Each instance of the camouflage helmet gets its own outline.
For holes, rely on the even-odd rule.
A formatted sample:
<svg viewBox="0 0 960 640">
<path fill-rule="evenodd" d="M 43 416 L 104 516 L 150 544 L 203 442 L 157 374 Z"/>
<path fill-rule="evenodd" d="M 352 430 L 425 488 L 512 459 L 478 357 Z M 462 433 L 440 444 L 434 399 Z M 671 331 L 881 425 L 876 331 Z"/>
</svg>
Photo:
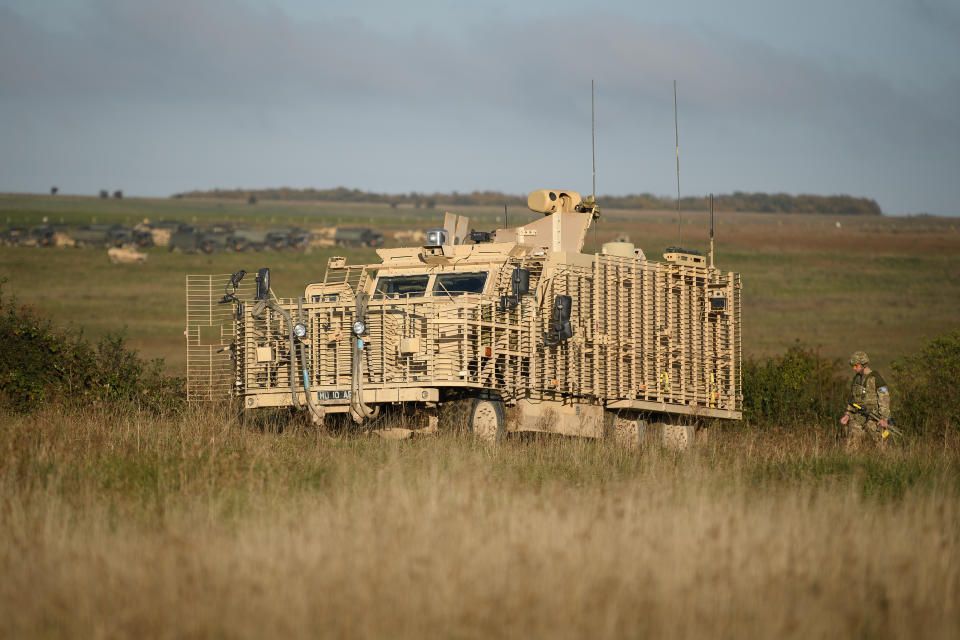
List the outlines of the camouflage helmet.
<svg viewBox="0 0 960 640">
<path fill-rule="evenodd" d="M 865 365 L 869 363 L 869 358 L 867 354 L 863 351 L 855 351 L 851 356 L 849 361 L 851 366 L 860 365 Z"/>
</svg>

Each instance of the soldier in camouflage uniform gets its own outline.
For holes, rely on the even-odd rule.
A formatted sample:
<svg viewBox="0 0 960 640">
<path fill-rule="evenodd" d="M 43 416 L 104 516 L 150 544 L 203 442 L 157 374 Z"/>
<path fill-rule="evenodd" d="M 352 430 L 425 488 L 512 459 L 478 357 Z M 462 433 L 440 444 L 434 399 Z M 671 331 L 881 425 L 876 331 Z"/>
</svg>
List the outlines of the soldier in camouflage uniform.
<svg viewBox="0 0 960 640">
<path fill-rule="evenodd" d="M 889 392 L 886 383 L 880 374 L 870 369 L 868 365 L 869 359 L 865 352 L 857 351 L 849 359 L 854 371 L 850 397 L 844 416 L 840 420 L 841 424 L 847 427 L 847 442 L 853 445 L 858 444 L 867 436 L 875 442 L 885 436 L 890 416 Z"/>
</svg>

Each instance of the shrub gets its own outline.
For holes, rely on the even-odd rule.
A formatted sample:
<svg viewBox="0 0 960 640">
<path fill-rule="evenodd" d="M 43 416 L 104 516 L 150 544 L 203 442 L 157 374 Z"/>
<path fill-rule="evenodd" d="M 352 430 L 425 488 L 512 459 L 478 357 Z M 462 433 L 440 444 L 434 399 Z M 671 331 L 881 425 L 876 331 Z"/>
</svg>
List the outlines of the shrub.
<svg viewBox="0 0 960 640">
<path fill-rule="evenodd" d="M 894 404 L 893 413 L 901 428 L 918 433 L 944 435 L 949 431 L 960 431 L 960 331 L 953 331 L 936 337 L 926 343 L 918 353 L 892 363 Z"/>
<path fill-rule="evenodd" d="M 763 364 L 752 359 L 746 359 L 743 365 L 744 420 L 748 425 L 759 426 L 815 424 L 836 419 L 846 400 L 845 393 L 848 383 L 835 372 L 841 367 L 838 360 L 831 361 L 822 357 L 815 351 L 798 344 L 791 347 L 781 356 L 768 359 Z"/>
<path fill-rule="evenodd" d="M 79 332 L 55 329 L 49 321 L 28 305 L 19 305 L 15 298 L 5 299 L 0 283 L 0 406 L 18 413 L 30 413 L 53 401 L 75 404 L 107 404 L 121 408 L 142 408 L 158 414 L 180 411 L 184 402 L 183 379 L 165 375 L 162 371 L 162 361 L 145 362 L 127 347 L 122 334 L 108 334 L 93 347 Z"/>
</svg>

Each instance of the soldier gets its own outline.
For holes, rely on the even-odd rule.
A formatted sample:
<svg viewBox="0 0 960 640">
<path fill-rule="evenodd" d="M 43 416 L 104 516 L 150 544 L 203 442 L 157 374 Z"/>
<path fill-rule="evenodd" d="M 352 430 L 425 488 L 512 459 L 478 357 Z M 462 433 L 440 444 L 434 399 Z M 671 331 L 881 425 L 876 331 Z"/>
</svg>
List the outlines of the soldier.
<svg viewBox="0 0 960 640">
<path fill-rule="evenodd" d="M 840 420 L 841 424 L 847 426 L 847 441 L 852 445 L 861 442 L 866 433 L 875 441 L 886 436 L 890 414 L 889 392 L 885 382 L 880 374 L 870 369 L 868 355 L 862 351 L 856 351 L 849 360 L 854 372 L 850 397 L 844 416 Z"/>
</svg>

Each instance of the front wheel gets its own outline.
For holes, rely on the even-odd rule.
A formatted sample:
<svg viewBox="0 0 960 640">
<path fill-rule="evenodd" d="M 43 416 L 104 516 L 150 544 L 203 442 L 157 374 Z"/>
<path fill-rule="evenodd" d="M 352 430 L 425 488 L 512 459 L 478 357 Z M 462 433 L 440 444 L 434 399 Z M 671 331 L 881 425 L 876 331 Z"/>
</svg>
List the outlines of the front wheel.
<svg viewBox="0 0 960 640">
<path fill-rule="evenodd" d="M 502 401 L 496 399 L 474 398 L 472 408 L 468 422 L 469 431 L 479 439 L 490 442 L 502 440 L 506 434 L 506 425 L 505 410 Z"/>
</svg>

